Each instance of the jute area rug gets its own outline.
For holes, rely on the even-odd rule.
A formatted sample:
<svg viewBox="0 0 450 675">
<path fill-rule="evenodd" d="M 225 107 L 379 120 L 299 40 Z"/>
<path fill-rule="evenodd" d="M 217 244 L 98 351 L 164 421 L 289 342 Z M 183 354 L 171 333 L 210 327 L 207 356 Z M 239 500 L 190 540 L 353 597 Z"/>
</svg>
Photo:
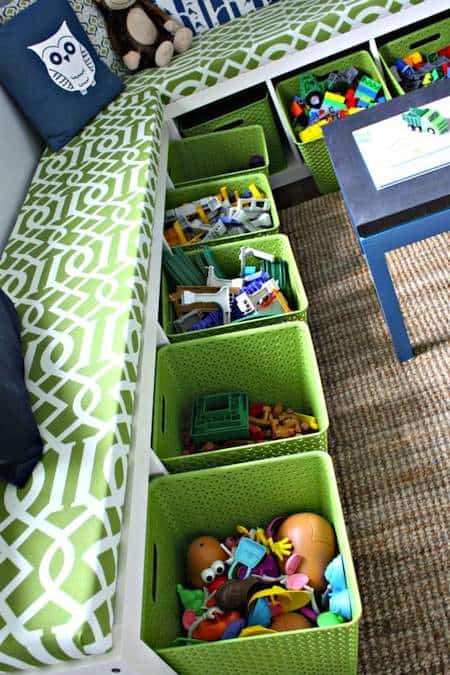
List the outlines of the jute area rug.
<svg viewBox="0 0 450 675">
<path fill-rule="evenodd" d="M 401 365 L 395 358 L 366 265 L 359 251 L 340 194 L 331 194 L 281 211 L 282 229 L 290 238 L 309 300 L 309 320 L 320 367 L 330 418 L 330 453 L 333 458 L 362 597 L 363 613 L 360 635 L 360 674 L 450 674 L 449 609 L 449 430 L 449 329 L 448 248 L 450 237 L 438 236 L 389 254 L 389 263 L 409 332 L 417 357 Z"/>
</svg>

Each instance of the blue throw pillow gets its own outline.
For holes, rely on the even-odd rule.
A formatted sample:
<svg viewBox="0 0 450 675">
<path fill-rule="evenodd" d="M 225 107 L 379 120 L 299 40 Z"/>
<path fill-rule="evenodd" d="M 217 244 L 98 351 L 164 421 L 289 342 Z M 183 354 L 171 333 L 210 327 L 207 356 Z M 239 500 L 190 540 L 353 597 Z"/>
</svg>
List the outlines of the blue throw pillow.
<svg viewBox="0 0 450 675">
<path fill-rule="evenodd" d="M 51 148 L 57 150 L 68 142 L 105 106 L 118 95 L 123 86 L 122 81 L 112 73 L 100 59 L 89 41 L 72 9 L 66 0 L 39 0 L 22 11 L 0 28 L 0 81 L 15 100 Z"/>
<path fill-rule="evenodd" d="M 13 305 L 7 296 L 0 289 L 0 477 L 20 487 L 24 485 L 42 455 L 43 447 L 39 432 L 30 405 L 28 394 L 24 380 L 24 367 L 21 349 L 19 320 Z"/>
<path fill-rule="evenodd" d="M 196 34 L 200 33 L 244 15 L 248 13 L 274 3 L 278 0 L 156 0 L 156 4 L 190 28 Z"/>
</svg>

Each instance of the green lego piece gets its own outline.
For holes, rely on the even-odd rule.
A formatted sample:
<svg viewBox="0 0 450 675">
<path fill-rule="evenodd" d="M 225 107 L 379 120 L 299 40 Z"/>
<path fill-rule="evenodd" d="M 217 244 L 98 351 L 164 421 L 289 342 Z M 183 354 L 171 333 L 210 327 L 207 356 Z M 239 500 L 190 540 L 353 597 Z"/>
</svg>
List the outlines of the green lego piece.
<svg viewBox="0 0 450 675">
<path fill-rule="evenodd" d="M 216 276 L 220 278 L 226 278 L 226 275 L 218 263 L 212 251 L 207 245 L 202 246 L 201 255 L 204 261 L 204 267 L 213 266 L 215 271 Z"/>
<path fill-rule="evenodd" d="M 232 393 L 221 393 L 203 396 L 194 401 L 191 420 L 191 436 L 195 446 L 199 447 L 208 441 L 221 441 L 250 438 L 249 425 L 249 405 L 247 393 Z"/>
<path fill-rule="evenodd" d="M 163 249 L 163 264 L 165 269 L 172 279 L 178 285 L 184 285 L 189 286 L 204 285 L 206 280 L 206 269 L 202 272 L 192 260 L 185 253 L 182 248 L 177 247 L 171 253 L 167 249 Z"/>
<path fill-rule="evenodd" d="M 191 609 L 198 615 L 202 615 L 204 611 L 203 607 L 205 598 L 204 593 L 202 589 L 193 589 L 193 590 L 184 588 L 181 584 L 177 584 L 176 589 L 180 598 L 180 600 L 185 610 Z"/>
<path fill-rule="evenodd" d="M 306 73 L 299 75 L 299 95 L 301 100 L 305 103 L 314 108 L 319 108 L 326 88 L 327 82 L 321 82 L 315 75 Z"/>
<path fill-rule="evenodd" d="M 270 277 L 276 280 L 282 293 L 286 293 L 288 282 L 288 276 L 287 265 L 285 261 L 277 258 L 274 262 L 271 262 L 264 260 L 261 261 L 261 270 L 268 273 Z"/>
</svg>

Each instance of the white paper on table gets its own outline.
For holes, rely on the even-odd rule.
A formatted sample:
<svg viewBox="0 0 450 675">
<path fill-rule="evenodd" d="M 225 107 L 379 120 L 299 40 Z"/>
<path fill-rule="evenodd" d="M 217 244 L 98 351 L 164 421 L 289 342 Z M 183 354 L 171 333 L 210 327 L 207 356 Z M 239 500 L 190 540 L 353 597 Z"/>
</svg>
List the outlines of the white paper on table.
<svg viewBox="0 0 450 675">
<path fill-rule="evenodd" d="M 443 134 L 437 134 L 423 133 L 418 130 L 412 131 L 400 114 L 354 131 L 353 136 L 377 190 L 438 169 L 450 164 L 450 130 Z M 420 107 L 431 108 L 450 119 L 450 95 Z"/>
</svg>

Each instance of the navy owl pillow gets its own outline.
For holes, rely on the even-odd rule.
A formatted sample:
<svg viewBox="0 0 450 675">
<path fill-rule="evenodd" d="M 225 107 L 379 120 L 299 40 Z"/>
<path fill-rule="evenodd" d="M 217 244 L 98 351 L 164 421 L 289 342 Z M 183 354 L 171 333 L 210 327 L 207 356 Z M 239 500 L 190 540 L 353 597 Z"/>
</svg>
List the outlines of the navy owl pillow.
<svg viewBox="0 0 450 675">
<path fill-rule="evenodd" d="M 57 150 L 68 142 L 105 106 L 118 95 L 123 86 L 122 81 L 112 73 L 96 54 L 67 0 L 37 0 L 0 28 L 0 81 L 51 148 Z"/>
</svg>

